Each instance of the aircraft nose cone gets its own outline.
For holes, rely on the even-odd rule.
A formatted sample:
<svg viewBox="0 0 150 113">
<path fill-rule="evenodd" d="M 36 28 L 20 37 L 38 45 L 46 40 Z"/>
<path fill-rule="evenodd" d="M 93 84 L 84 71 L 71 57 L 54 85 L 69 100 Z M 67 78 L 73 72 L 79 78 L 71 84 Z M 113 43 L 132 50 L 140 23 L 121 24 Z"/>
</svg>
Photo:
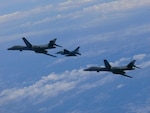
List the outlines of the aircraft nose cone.
<svg viewBox="0 0 150 113">
<path fill-rule="evenodd" d="M 12 50 L 12 48 L 8 48 L 7 50 Z"/>
<path fill-rule="evenodd" d="M 63 47 L 62 46 L 55 44 L 55 46 L 59 47 Z"/>
<path fill-rule="evenodd" d="M 88 71 L 88 69 L 84 69 L 84 71 Z"/>
</svg>

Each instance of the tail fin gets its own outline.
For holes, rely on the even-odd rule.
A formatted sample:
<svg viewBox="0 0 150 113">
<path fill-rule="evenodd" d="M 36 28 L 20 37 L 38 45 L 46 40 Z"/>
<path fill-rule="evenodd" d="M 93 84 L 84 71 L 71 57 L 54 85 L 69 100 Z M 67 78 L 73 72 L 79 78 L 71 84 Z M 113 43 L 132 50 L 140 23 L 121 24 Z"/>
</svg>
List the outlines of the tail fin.
<svg viewBox="0 0 150 113">
<path fill-rule="evenodd" d="M 22 38 L 27 47 L 31 48 L 32 46 L 32 44 L 24 37 Z"/>
<path fill-rule="evenodd" d="M 78 46 L 74 51 L 76 54 L 81 55 L 81 53 L 79 53 L 80 46 Z"/>
<path fill-rule="evenodd" d="M 73 51 L 78 52 L 79 52 L 79 50 L 80 46 L 79 46 Z"/>
<path fill-rule="evenodd" d="M 111 66 L 108 61 L 104 59 L 104 63 L 106 68 L 110 69 L 111 67 Z"/>
<path fill-rule="evenodd" d="M 50 40 L 48 45 L 50 46 L 54 45 L 57 39 L 56 38 L 52 40 Z"/>
<path fill-rule="evenodd" d="M 56 42 L 57 38 L 56 38 L 52 40 L 51 39 L 48 45 L 49 47 L 53 47 L 56 48 L 53 46 L 63 47 L 61 46 L 56 44 Z"/>
<path fill-rule="evenodd" d="M 126 66 L 131 69 L 134 67 L 137 67 L 133 64 L 135 64 L 136 60 L 133 60 Z"/>
</svg>

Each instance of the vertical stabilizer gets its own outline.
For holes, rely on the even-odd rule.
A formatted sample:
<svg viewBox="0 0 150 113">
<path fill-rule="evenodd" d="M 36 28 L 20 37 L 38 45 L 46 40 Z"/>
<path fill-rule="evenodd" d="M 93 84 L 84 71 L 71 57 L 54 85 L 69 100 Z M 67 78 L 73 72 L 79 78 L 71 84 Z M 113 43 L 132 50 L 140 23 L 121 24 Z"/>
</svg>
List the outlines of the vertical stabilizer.
<svg viewBox="0 0 150 113">
<path fill-rule="evenodd" d="M 76 54 L 81 55 L 81 53 L 79 53 L 80 46 L 78 46 L 74 51 Z"/>
<path fill-rule="evenodd" d="M 131 69 L 134 67 L 136 66 L 134 65 L 136 61 L 137 60 L 133 60 L 126 66 Z"/>
<path fill-rule="evenodd" d="M 56 42 L 57 38 L 56 38 L 52 40 L 51 40 L 48 45 L 50 48 L 55 48 L 55 46 L 62 47 L 62 46 L 56 44 Z"/>
<path fill-rule="evenodd" d="M 51 46 L 53 46 L 55 43 L 57 39 L 56 38 L 52 40 L 50 40 L 48 45 Z"/>
<path fill-rule="evenodd" d="M 22 38 L 27 47 L 31 48 L 32 46 L 32 44 L 24 37 Z"/>
<path fill-rule="evenodd" d="M 111 66 L 107 60 L 104 60 L 105 67 L 109 69 L 111 68 Z"/>
<path fill-rule="evenodd" d="M 73 51 L 78 52 L 79 52 L 79 50 L 80 46 L 79 46 Z"/>
</svg>

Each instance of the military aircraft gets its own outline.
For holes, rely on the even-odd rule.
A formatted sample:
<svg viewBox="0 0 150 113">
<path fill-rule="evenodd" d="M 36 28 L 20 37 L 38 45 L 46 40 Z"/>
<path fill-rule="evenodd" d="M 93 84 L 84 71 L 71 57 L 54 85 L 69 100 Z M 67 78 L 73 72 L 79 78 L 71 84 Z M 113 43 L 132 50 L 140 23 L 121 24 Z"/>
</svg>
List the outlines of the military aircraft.
<svg viewBox="0 0 150 113">
<path fill-rule="evenodd" d="M 20 50 L 18 51 L 29 50 L 34 51 L 36 53 L 40 53 L 48 55 L 53 57 L 57 57 L 54 55 L 49 54 L 47 50 L 45 49 L 52 49 L 57 47 L 55 46 L 61 47 L 63 46 L 58 45 L 55 43 L 57 39 L 56 38 L 50 41 L 49 44 L 43 45 L 33 45 L 24 37 L 22 38 L 24 42 L 26 45 L 27 46 L 22 46 L 18 45 L 8 48 L 8 50 Z"/>
<path fill-rule="evenodd" d="M 79 52 L 79 47 L 80 49 L 79 45 L 75 50 L 71 51 L 67 50 L 68 49 L 63 49 L 63 50 L 56 53 L 57 54 L 59 54 L 67 56 L 74 56 L 81 55 Z"/>
<path fill-rule="evenodd" d="M 93 67 L 90 67 L 86 69 L 83 70 L 86 71 L 98 71 L 96 72 L 104 71 L 108 71 L 113 73 L 114 74 L 118 74 L 122 75 L 126 77 L 133 78 L 130 76 L 126 75 L 126 72 L 124 71 L 129 70 L 135 70 L 135 68 L 140 68 L 136 66 L 135 65 L 136 60 L 132 60 L 129 64 L 125 66 L 121 66 L 115 67 L 111 66 L 109 62 L 105 59 L 104 61 L 105 67 L 95 67 L 97 66 Z"/>
</svg>

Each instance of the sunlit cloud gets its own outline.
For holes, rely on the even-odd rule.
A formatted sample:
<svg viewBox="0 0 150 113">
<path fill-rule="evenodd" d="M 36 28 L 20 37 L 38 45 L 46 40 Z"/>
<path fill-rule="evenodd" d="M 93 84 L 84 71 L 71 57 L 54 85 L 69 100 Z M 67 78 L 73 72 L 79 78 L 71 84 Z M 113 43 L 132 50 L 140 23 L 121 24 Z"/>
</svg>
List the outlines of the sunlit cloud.
<svg viewBox="0 0 150 113">
<path fill-rule="evenodd" d="M 134 56 L 133 55 L 133 59 L 140 60 L 144 59 L 147 55 L 145 54 L 139 54 Z"/>
<path fill-rule="evenodd" d="M 88 84 L 86 85 L 82 84 L 83 81 L 90 78 L 90 73 L 85 73 L 87 72 L 82 71 L 82 69 L 79 70 L 73 70 L 69 72 L 70 71 L 63 72 L 65 73 L 57 74 L 53 73 L 47 76 L 42 77 L 41 80 L 38 81 L 32 85 L 26 87 L 20 88 L 4 89 L 6 90 L 1 91 L 0 96 L 0 103 L 1 105 L 6 104 L 10 102 L 21 101 L 19 100 L 26 99 L 30 99 L 39 98 L 37 97 L 41 96 L 41 99 L 37 99 L 37 101 L 44 100 L 44 99 L 54 97 L 60 94 L 67 92 L 76 88 L 78 87 L 76 86 L 80 84 L 81 86 L 79 87 L 80 91 L 86 90 L 91 88 L 94 87 L 100 86 L 106 84 L 104 83 L 108 83 L 113 78 L 109 77 L 110 76 L 105 77 L 96 83 L 92 84 Z"/>
<path fill-rule="evenodd" d="M 118 89 L 119 89 L 125 86 L 124 84 L 121 84 L 116 87 Z"/>
<path fill-rule="evenodd" d="M 33 38 L 38 41 L 40 36 L 44 40 L 50 36 L 58 35 L 62 40 L 62 45 L 70 49 L 80 44 L 82 56 L 71 59 L 63 56 L 53 59 L 45 57 L 40 59 L 38 64 L 40 69 L 37 73 L 47 73 L 46 75 L 40 78 L 38 74 L 39 80 L 28 81 L 26 78 L 22 83 L 18 80 L 29 77 L 29 80 L 33 77 L 22 75 L 17 78 L 19 86 L 15 86 L 13 83 L 11 87 L 1 88 L 0 97 L 0 105 L 5 108 L 8 108 L 7 105 L 14 105 L 24 102 L 30 103 L 36 105 L 38 105 L 44 102 L 43 107 L 37 109 L 37 111 L 44 112 L 49 111 L 62 105 L 70 99 L 74 100 L 74 97 L 78 96 L 94 89 L 96 90 L 99 88 L 98 92 L 94 93 L 94 97 L 91 97 L 93 105 L 96 103 L 103 106 L 96 111 L 100 112 L 104 110 L 106 103 L 114 97 L 114 89 L 118 91 L 125 89 L 127 84 L 130 85 L 138 84 L 140 80 L 136 75 L 132 80 L 124 79 L 124 77 L 115 75 L 109 72 L 87 72 L 83 71 L 83 68 L 77 69 L 80 67 L 86 68 L 92 66 L 104 66 L 103 59 L 106 58 L 112 66 L 118 66 L 127 65 L 131 60 L 136 59 L 136 65 L 142 69 L 133 71 L 137 76 L 141 73 L 146 75 L 150 66 L 150 58 L 148 46 L 146 46 L 150 40 L 149 36 L 150 28 L 149 22 L 144 22 L 146 16 L 148 17 L 148 11 L 150 4 L 150 0 L 74 0 L 61 0 L 61 2 L 54 1 L 50 4 L 40 0 L 41 4 L 35 0 L 21 0 L 23 1 L 16 0 L 13 2 L 9 2 L 5 6 L 4 1 L 0 6 L 8 8 L 13 4 L 17 4 L 14 6 L 20 6 L 12 11 L 0 14 L 1 34 L 0 42 L 2 47 L 4 42 L 8 42 L 18 39 L 19 41 L 22 36 Z M 131 108 L 127 110 L 134 112 L 149 112 L 149 108 L 148 106 L 149 100 L 146 100 L 145 106 L 140 107 L 139 105 L 132 103 Z M 61 96 L 65 96 L 68 94 L 66 100 L 64 98 L 53 104 L 46 107 L 45 106 L 49 100 L 55 100 Z M 72 111 L 79 113 L 80 109 L 75 109 L 83 103 L 77 102 L 73 107 Z M 23 7 L 20 11 L 21 3 L 34 3 L 34 6 L 31 5 L 24 9 Z M 22 64 L 25 68 L 16 71 L 26 72 L 24 71 L 30 70 L 26 64 Z M 69 67 L 71 62 L 79 62 L 79 64 L 72 65 Z M 33 61 L 30 66 L 36 67 Z M 8 62 L 8 64 L 1 64 L 4 65 L 15 65 Z M 138 17 L 143 17 L 144 19 L 138 20 Z M 65 70 L 60 69 L 63 64 Z M 69 71 L 68 67 L 75 69 Z M 52 67 L 54 73 L 50 73 Z M 3 54 L 1 54 L 2 60 L 4 59 Z M 33 59 L 32 55 L 29 59 Z M 136 95 L 135 91 L 132 95 Z M 144 78 L 142 75 L 140 79 Z M 10 54 L 10 58 L 13 60 Z M 61 73 L 57 72 L 61 70 Z M 123 97 L 123 94 L 119 95 Z M 8 70 L 10 69 L 4 68 Z M 35 73 L 33 72 L 29 74 Z M 36 78 L 35 74 L 34 78 Z"/>
</svg>

